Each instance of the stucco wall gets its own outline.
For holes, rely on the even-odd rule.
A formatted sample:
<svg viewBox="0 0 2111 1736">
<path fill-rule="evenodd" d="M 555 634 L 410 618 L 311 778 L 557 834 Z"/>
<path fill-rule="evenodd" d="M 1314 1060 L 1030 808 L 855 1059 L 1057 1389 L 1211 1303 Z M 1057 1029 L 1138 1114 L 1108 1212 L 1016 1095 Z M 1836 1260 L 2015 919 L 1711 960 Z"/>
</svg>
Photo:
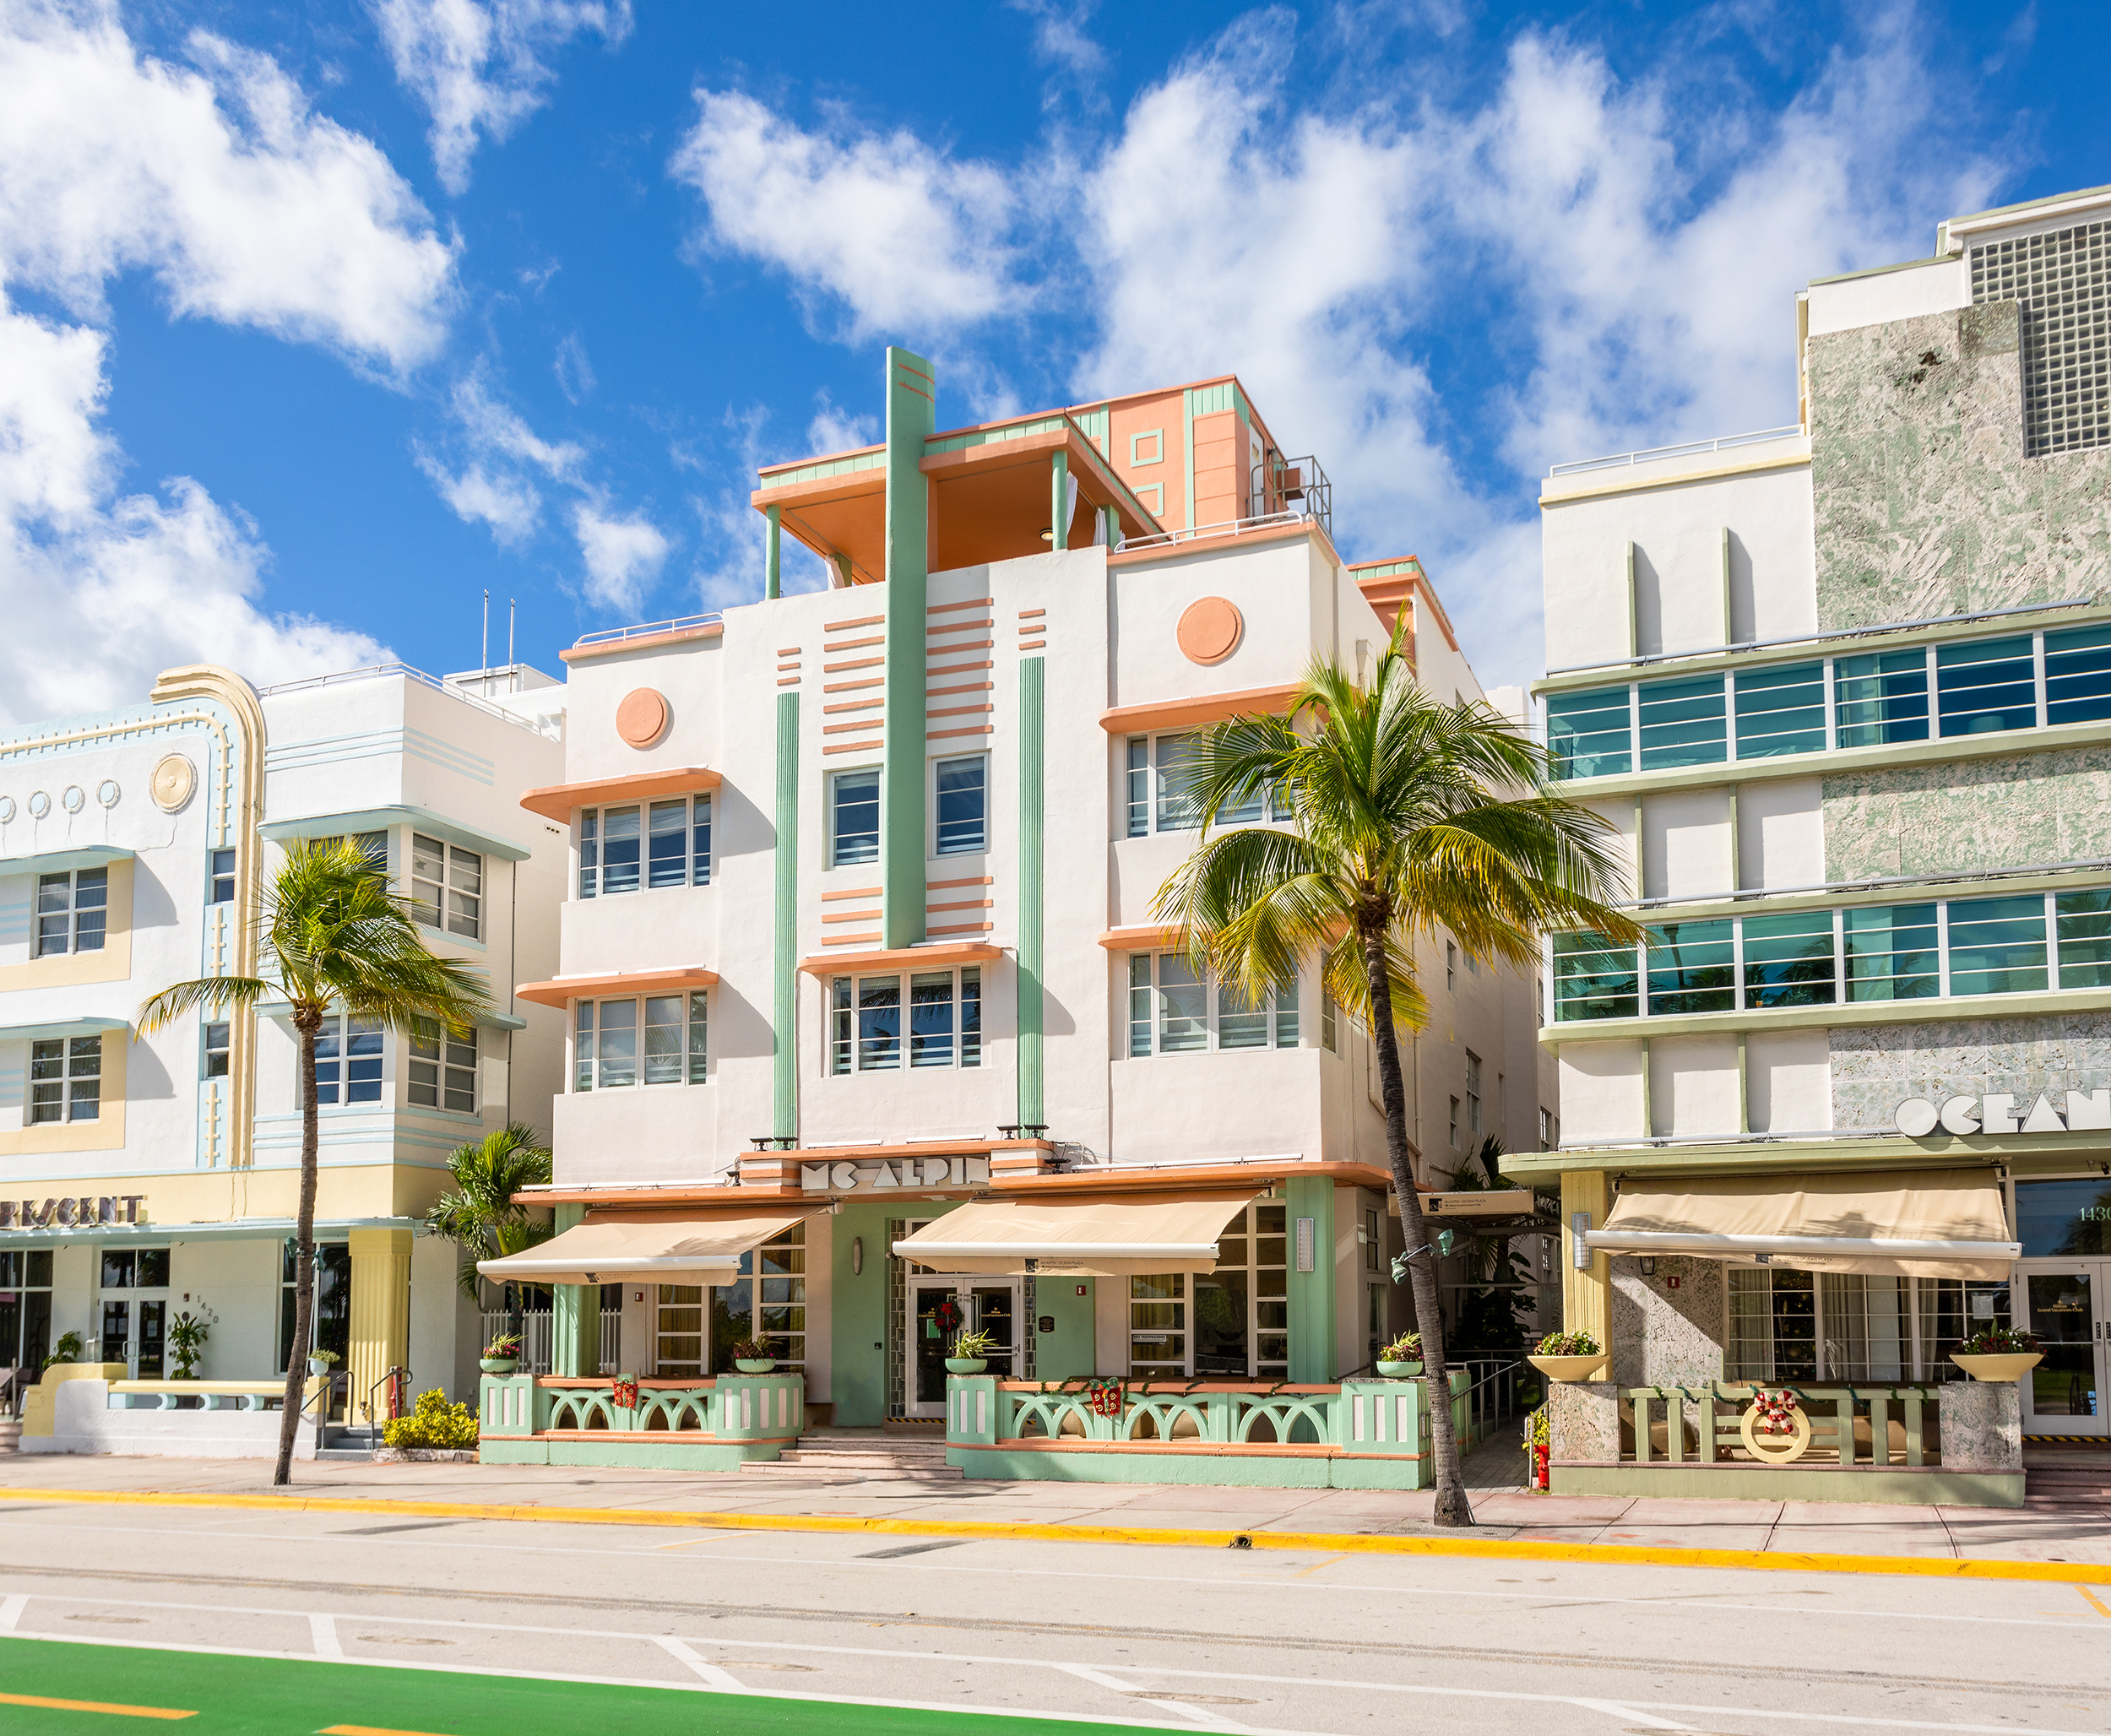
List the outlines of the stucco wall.
<svg viewBox="0 0 2111 1736">
<path fill-rule="evenodd" d="M 1826 879 L 1836 881 L 2087 860 L 2111 857 L 2111 748 L 2085 748 L 1827 777 L 1824 779 Z"/>
<path fill-rule="evenodd" d="M 1611 1261 L 1610 1333 L 1612 1378 L 1617 1386 L 1698 1386 L 1723 1378 L 1725 1283 L 1723 1261 L 1689 1256 L 1655 1256 L 1652 1275 L 1642 1274 L 1638 1259 L 1618 1256 Z"/>
<path fill-rule="evenodd" d="M 1835 1125 L 1842 1128 L 1882 1128 L 1890 1126 L 1897 1104 L 1911 1096 L 1939 1102 L 1947 1096 L 2012 1093 L 2027 1105 L 2038 1093 L 2058 1095 L 2070 1088 L 2091 1088 L 2111 1073 L 2111 1015 L 2078 1013 L 2058 1017 L 1976 1020 L 1837 1028 L 1830 1033 L 1831 1084 Z"/>
</svg>

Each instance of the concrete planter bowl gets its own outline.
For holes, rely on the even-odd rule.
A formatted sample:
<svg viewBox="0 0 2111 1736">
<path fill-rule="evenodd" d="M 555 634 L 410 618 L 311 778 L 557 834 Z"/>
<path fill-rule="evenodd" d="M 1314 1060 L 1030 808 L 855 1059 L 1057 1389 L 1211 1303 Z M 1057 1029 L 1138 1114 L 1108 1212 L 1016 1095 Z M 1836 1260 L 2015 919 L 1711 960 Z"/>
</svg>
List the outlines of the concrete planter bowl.
<svg viewBox="0 0 2111 1736">
<path fill-rule="evenodd" d="M 1408 1378 L 1422 1375 L 1424 1364 L 1419 1360 L 1396 1362 L 1380 1360 L 1374 1365 L 1380 1376 L 1389 1379 Z"/>
<path fill-rule="evenodd" d="M 2043 1360 L 2042 1353 L 2016 1353 L 1983 1354 L 1952 1354 L 1950 1359 L 1975 1381 L 1994 1382 L 2016 1382 Z"/>
<path fill-rule="evenodd" d="M 1556 1382 L 1574 1382 L 1586 1381 L 1602 1371 L 1608 1359 L 1606 1352 L 1592 1355 L 1530 1355 L 1525 1359 L 1534 1368 Z"/>
<path fill-rule="evenodd" d="M 775 1367 L 774 1359 L 735 1359 L 735 1367 L 739 1372 L 746 1375 L 761 1375 L 773 1372 Z"/>
<path fill-rule="evenodd" d="M 960 1375 L 969 1375 L 982 1373 L 986 1367 L 986 1358 L 947 1357 L 944 1362 L 949 1373 Z"/>
<path fill-rule="evenodd" d="M 496 1375 L 508 1375 L 513 1373 L 517 1367 L 517 1359 L 486 1357 L 480 1359 L 480 1367 L 483 1372 Z"/>
</svg>

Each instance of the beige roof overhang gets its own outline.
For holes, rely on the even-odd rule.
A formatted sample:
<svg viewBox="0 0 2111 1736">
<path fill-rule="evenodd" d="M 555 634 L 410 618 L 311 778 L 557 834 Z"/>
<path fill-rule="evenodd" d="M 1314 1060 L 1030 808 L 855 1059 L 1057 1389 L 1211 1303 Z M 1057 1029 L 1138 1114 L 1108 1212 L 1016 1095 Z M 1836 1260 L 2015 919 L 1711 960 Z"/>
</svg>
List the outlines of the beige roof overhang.
<svg viewBox="0 0 2111 1736">
<path fill-rule="evenodd" d="M 1998 1281 L 2005 1278 L 2021 1249 L 2010 1236 L 2000 1185 L 1991 1169 L 1951 1169 L 1875 1175 L 1805 1173 L 1769 1177 L 1709 1177 L 1625 1181 L 1605 1226 L 1587 1236 L 1592 1250 L 1613 1253 L 1691 1255 L 1744 1263 L 1775 1263 L 1802 1270 Z"/>
<path fill-rule="evenodd" d="M 742 1256 L 822 1207 L 809 1209 L 715 1216 L 690 1214 L 677 1218 L 646 1212 L 602 1212 L 522 1253 L 478 1262 L 478 1272 L 492 1281 L 546 1284 L 600 1284 L 647 1277 L 655 1282 L 719 1283 L 736 1275 Z"/>
<path fill-rule="evenodd" d="M 1126 1276 L 1169 1272 L 1210 1272 L 1216 1269 L 1218 1240 L 1230 1220 L 1260 1195 L 1258 1190 L 1070 1199 L 971 1201 L 893 1245 L 893 1252 L 936 1270 L 983 1275 Z"/>
</svg>

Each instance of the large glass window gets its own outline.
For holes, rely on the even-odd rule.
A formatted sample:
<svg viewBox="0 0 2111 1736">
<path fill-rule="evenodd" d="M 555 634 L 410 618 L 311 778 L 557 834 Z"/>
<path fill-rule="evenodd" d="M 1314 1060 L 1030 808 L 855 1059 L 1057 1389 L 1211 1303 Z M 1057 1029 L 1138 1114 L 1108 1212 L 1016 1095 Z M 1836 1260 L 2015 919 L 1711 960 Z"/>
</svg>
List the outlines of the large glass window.
<svg viewBox="0 0 2111 1736">
<path fill-rule="evenodd" d="M 1178 1381 L 1186 1377 L 1187 1340 L 1186 1273 L 1131 1276 L 1131 1280 L 1130 1354 L 1129 1379 L 1140 1381 Z"/>
<path fill-rule="evenodd" d="M 2059 894 L 2054 902 L 2060 987 L 2064 989 L 2111 987 L 2111 891 L 2096 890 Z"/>
<path fill-rule="evenodd" d="M 908 1029 L 904 1031 L 904 978 L 899 975 L 832 979 L 830 989 L 829 1071 L 838 1075 L 858 1071 L 898 1070 L 904 1065 L 904 1037 L 907 1037 L 906 1064 L 912 1068 L 948 1066 L 978 1067 L 980 1061 L 980 968 L 973 965 L 958 969 L 910 974 L 907 980 Z"/>
<path fill-rule="evenodd" d="M 1933 902 L 1892 906 L 1850 907 L 1842 913 L 1848 1000 L 1859 1001 L 1933 997 L 1940 993 L 1937 908 Z"/>
<path fill-rule="evenodd" d="M 1294 979 L 1279 985 L 1257 1005 L 1237 989 L 1198 974 L 1186 954 L 1131 954 L 1128 967 L 1128 1054 L 1132 1057 L 1228 1050 L 1289 1049 L 1300 1042 L 1298 985 Z"/>
<path fill-rule="evenodd" d="M 880 844 L 880 770 L 873 768 L 836 773 L 831 783 L 831 865 L 840 866 L 869 864 L 878 861 Z"/>
<path fill-rule="evenodd" d="M 474 940 L 480 938 L 484 864 L 482 855 L 414 832 L 412 847 L 411 909 L 415 920 L 452 935 Z"/>
<path fill-rule="evenodd" d="M 1630 690 L 1625 683 L 1620 686 L 1548 694 L 1546 704 L 1554 777 L 1578 778 L 1627 773 L 1631 769 Z"/>
<path fill-rule="evenodd" d="M 318 1104 L 332 1104 L 381 1101 L 385 1036 L 380 1022 L 336 1014 L 324 1017 L 316 1038 L 316 1072 Z"/>
<path fill-rule="evenodd" d="M 1652 1015 L 1730 1011 L 1736 1004 L 1733 924 L 1728 919 L 1668 923 L 1647 930 L 1649 1011 Z"/>
<path fill-rule="evenodd" d="M 1740 670 L 1734 678 L 1738 757 L 1740 760 L 1822 751 L 1826 746 L 1825 669 L 1821 661 Z"/>
<path fill-rule="evenodd" d="M 1835 659 L 1834 670 L 1837 746 L 1846 749 L 1926 739 L 1929 734 L 1927 654 L 1924 648 Z"/>
<path fill-rule="evenodd" d="M 578 824 L 578 896 L 583 898 L 616 895 L 638 890 L 711 883 L 712 796 L 704 795 L 661 799 L 645 804 L 581 810 Z"/>
<path fill-rule="evenodd" d="M 2037 721 L 2036 685 L 2032 638 L 2028 634 L 1936 647 L 1936 675 L 1939 732 L 1943 737 L 2009 730 L 2032 726 Z"/>
<path fill-rule="evenodd" d="M 1742 933 L 1745 1006 L 1756 1007 L 1824 1004 L 1836 1001 L 1835 960 L 1832 912 L 1823 910 L 1744 919 Z"/>
<path fill-rule="evenodd" d="M 0 1365 L 30 1370 L 33 1379 L 40 1373 L 50 1350 L 53 1254 L 51 1249 L 0 1249 Z"/>
<path fill-rule="evenodd" d="M 1553 938 L 1555 1018 L 1562 1021 L 1636 1017 L 1639 1012 L 1639 975 L 1635 947 L 1609 941 L 1593 932 L 1557 933 Z"/>
<path fill-rule="evenodd" d="M 1728 755 L 1723 677 L 1714 675 L 1639 683 L 1640 769 L 1647 771 L 1720 762 Z"/>
<path fill-rule="evenodd" d="M 102 1039 L 99 1033 L 70 1038 L 33 1040 L 30 1045 L 29 1120 L 33 1124 L 95 1120 L 100 1118 Z"/>
<path fill-rule="evenodd" d="M 576 1003 L 573 1017 L 573 1091 L 625 1088 L 643 1082 L 647 1086 L 708 1082 L 708 994 L 694 990 L 687 993 Z"/>
<path fill-rule="evenodd" d="M 1201 824 L 1200 806 L 1188 795 L 1187 783 L 1194 760 L 1195 737 L 1186 733 L 1159 736 L 1154 742 L 1154 766 L 1157 793 L 1156 827 L 1159 831 L 1195 829 Z"/>
<path fill-rule="evenodd" d="M 462 1036 L 446 1031 L 429 1039 L 413 1034 L 409 1039 L 407 1095 L 410 1104 L 473 1114 L 476 1109 L 477 1029 L 472 1025 Z"/>
<path fill-rule="evenodd" d="M 2042 894 L 1949 903 L 1947 906 L 1950 992 L 1954 995 L 2042 991 L 2049 985 L 2045 905 Z"/>
<path fill-rule="evenodd" d="M 1205 1379 L 1286 1376 L 1288 1361 L 1286 1207 L 1282 1202 L 1258 1202 L 1245 1208 L 1226 1227 L 1219 1241 L 1216 1272 L 1193 1276 L 1193 1375 Z"/>
<path fill-rule="evenodd" d="M 710 1288 L 707 1370 L 714 1376 L 733 1370 L 733 1345 L 744 1337 L 762 1341 L 782 1371 L 803 1370 L 805 1340 L 805 1250 L 803 1224 L 794 1224 L 778 1239 L 742 1256 L 737 1281 Z M 661 1373 L 670 1373 L 663 1357 Z"/>
<path fill-rule="evenodd" d="M 38 876 L 36 898 L 36 957 L 45 957 L 104 949 L 108 914 L 108 869 L 96 868 Z"/>
<path fill-rule="evenodd" d="M 978 853 L 986 849 L 987 819 L 986 756 L 977 755 L 937 761 L 936 767 L 936 853 L 940 855 Z"/>
<path fill-rule="evenodd" d="M 317 1350 L 331 1350 L 339 1358 L 336 1366 L 341 1373 L 350 1350 L 351 1266 L 348 1243 L 315 1243 L 315 1282 L 311 1344 L 299 1348 L 302 1358 Z M 279 1367 L 283 1372 L 291 1352 L 296 1310 L 295 1278 L 297 1245 L 290 1237 L 283 1244 L 281 1305 L 279 1338 Z"/>
<path fill-rule="evenodd" d="M 2111 627 L 2094 627 L 2044 635 L 2048 724 L 2055 724 L 2111 719 Z"/>
</svg>

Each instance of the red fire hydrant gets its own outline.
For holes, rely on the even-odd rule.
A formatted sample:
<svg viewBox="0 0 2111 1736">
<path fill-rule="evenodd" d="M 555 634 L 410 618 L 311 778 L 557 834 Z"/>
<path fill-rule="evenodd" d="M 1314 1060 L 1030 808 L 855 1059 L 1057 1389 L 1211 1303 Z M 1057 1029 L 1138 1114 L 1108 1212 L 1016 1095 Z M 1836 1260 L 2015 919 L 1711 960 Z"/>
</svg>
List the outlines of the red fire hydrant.
<svg viewBox="0 0 2111 1736">
<path fill-rule="evenodd" d="M 1540 1444 L 1532 1446 L 1534 1489 L 1546 1492 L 1550 1487 L 1549 1462 L 1549 1446 Z"/>
</svg>

